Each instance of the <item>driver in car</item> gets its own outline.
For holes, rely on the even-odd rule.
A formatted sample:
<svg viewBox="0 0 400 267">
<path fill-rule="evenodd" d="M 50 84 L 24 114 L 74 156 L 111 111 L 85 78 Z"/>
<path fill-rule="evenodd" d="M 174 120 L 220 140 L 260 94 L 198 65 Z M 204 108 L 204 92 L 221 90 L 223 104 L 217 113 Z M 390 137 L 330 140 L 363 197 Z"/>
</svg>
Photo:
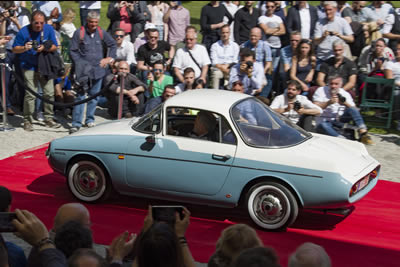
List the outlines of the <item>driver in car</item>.
<svg viewBox="0 0 400 267">
<path fill-rule="evenodd" d="M 187 137 L 212 141 L 216 141 L 216 136 L 215 132 L 216 124 L 216 119 L 214 115 L 210 112 L 206 111 L 200 111 L 197 115 L 194 124 L 193 128 L 191 132 L 189 132 Z"/>
</svg>

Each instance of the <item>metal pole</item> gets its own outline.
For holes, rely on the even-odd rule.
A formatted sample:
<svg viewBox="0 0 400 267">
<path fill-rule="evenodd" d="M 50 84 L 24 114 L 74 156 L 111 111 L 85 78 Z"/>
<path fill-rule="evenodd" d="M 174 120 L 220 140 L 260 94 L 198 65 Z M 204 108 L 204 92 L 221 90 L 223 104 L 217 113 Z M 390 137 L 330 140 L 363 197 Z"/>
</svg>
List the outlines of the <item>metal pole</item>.
<svg viewBox="0 0 400 267">
<path fill-rule="evenodd" d="M 120 73 L 119 76 L 121 79 L 120 91 L 119 95 L 118 106 L 118 113 L 117 117 L 119 121 L 122 117 L 122 113 L 123 97 L 125 74 L 126 73 Z"/>
<path fill-rule="evenodd" d="M 1 71 L 1 76 L 2 80 L 1 84 L 2 92 L 2 99 L 3 117 L 3 127 L 0 127 L 0 131 L 13 131 L 16 129 L 8 126 L 7 116 L 6 99 L 6 94 L 5 75 L 5 71 L 6 63 L 0 63 L 1 67 L 0 69 Z"/>
</svg>

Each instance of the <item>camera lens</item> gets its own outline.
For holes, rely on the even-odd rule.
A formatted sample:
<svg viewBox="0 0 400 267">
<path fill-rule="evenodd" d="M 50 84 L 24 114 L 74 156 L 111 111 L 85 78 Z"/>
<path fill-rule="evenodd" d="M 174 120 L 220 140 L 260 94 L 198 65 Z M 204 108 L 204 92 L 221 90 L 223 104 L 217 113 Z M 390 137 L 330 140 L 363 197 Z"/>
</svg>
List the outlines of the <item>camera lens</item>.
<svg viewBox="0 0 400 267">
<path fill-rule="evenodd" d="M 251 61 L 247 61 L 246 64 L 248 68 L 253 67 L 253 62 Z"/>
</svg>

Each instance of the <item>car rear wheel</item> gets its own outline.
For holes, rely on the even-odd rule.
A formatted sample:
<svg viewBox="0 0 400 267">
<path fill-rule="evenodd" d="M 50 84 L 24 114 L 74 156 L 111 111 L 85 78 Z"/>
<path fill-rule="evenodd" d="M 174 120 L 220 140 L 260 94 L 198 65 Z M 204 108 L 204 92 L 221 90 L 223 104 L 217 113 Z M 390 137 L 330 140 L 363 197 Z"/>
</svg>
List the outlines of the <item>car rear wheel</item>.
<svg viewBox="0 0 400 267">
<path fill-rule="evenodd" d="M 92 160 L 88 160 L 79 160 L 74 162 L 69 169 L 67 179 L 68 186 L 73 195 L 80 200 L 87 202 L 98 202 L 104 200 L 108 197 L 112 190 L 112 186 L 107 173 L 104 168 L 99 162 Z"/>
<path fill-rule="evenodd" d="M 276 230 L 284 228 L 290 225 L 296 220 L 298 213 L 298 205 L 296 200 L 292 193 L 284 186 L 275 182 L 263 182 L 255 185 L 248 191 L 246 199 L 247 199 L 247 207 L 250 218 L 260 227 L 270 230 Z"/>
</svg>

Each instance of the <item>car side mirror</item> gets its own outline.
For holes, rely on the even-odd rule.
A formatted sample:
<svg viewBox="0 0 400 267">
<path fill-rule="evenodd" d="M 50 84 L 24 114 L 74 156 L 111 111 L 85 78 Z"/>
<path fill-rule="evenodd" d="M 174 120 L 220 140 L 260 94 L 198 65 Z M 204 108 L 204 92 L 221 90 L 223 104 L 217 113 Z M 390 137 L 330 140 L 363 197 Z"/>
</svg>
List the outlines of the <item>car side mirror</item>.
<svg viewBox="0 0 400 267">
<path fill-rule="evenodd" d="M 156 142 L 156 140 L 155 135 L 149 135 L 151 136 L 147 136 L 145 139 L 147 143 L 151 144 L 155 144 Z"/>
</svg>

